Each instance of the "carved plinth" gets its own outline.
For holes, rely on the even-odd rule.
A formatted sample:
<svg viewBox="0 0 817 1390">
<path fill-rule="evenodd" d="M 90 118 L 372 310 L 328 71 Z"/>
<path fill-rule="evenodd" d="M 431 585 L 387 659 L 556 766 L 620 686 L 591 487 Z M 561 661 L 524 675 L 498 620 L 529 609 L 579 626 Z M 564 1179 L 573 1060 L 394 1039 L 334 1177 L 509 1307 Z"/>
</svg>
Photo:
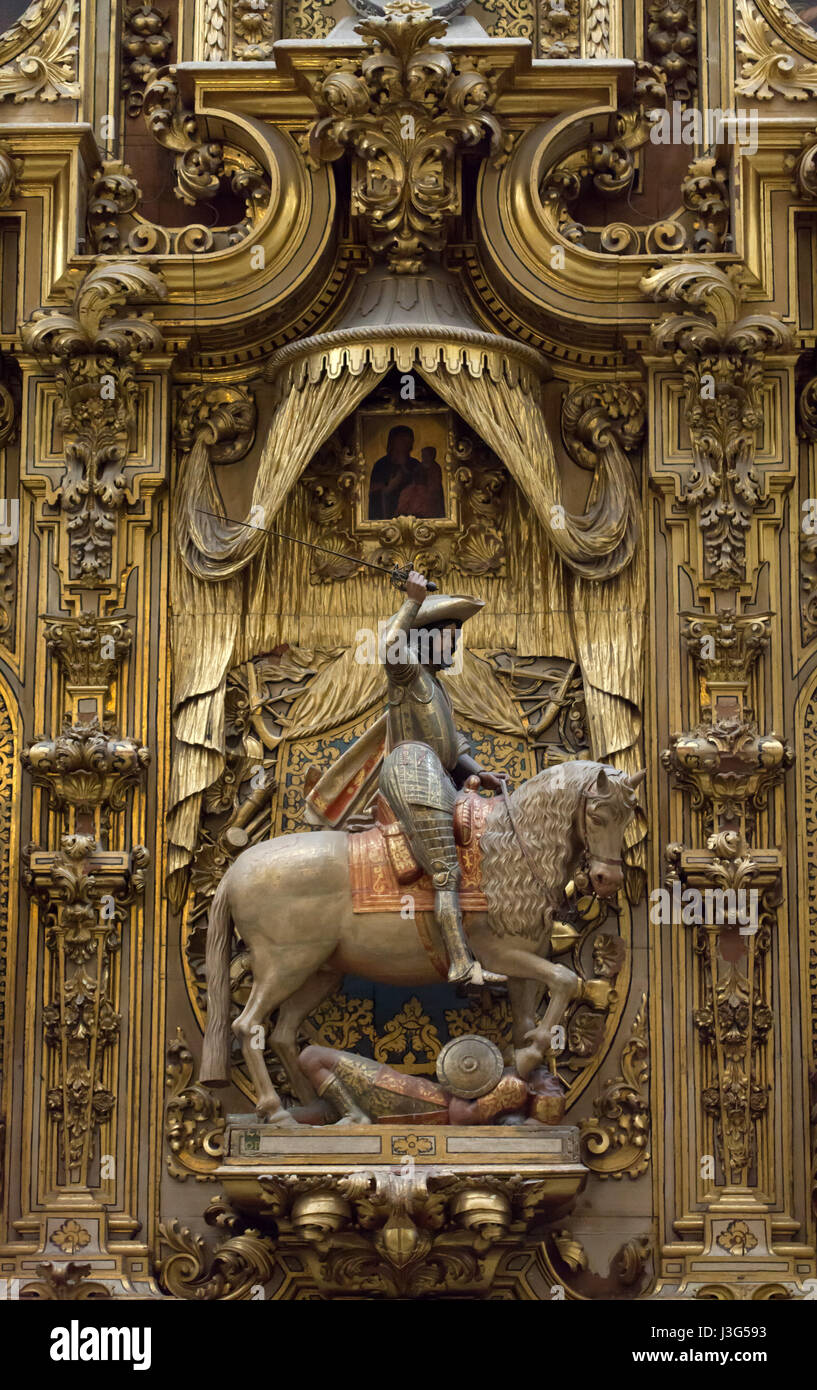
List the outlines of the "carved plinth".
<svg viewBox="0 0 817 1390">
<path fill-rule="evenodd" d="M 321 1297 L 506 1297 L 525 1267 L 524 1253 L 533 1261 L 538 1240 L 532 1233 L 565 1215 L 586 1183 L 588 1169 L 580 1162 L 578 1129 L 571 1127 L 358 1125 L 285 1129 L 256 1123 L 247 1115 L 228 1119 L 223 1162 L 213 1175 L 225 1196 L 206 1213 L 209 1222 L 232 1232 L 207 1265 L 204 1248 L 173 1224 L 166 1227 L 163 1236 L 173 1252 L 160 1266 L 164 1287 L 176 1296 L 192 1298 L 249 1298 L 260 1284 L 275 1282 L 277 1298 Z"/>
</svg>

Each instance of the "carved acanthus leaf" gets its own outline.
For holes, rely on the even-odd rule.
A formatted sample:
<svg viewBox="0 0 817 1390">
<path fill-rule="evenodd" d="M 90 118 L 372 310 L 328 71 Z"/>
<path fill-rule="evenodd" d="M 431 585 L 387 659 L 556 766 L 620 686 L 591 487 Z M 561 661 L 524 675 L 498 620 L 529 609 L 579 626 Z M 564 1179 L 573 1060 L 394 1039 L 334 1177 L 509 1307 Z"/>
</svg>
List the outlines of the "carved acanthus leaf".
<svg viewBox="0 0 817 1390">
<path fill-rule="evenodd" d="M 773 30 L 753 0 L 738 0 L 737 15 L 737 52 L 743 60 L 735 89 L 737 94 L 763 100 L 771 100 L 780 93 L 786 100 L 806 101 L 817 92 L 817 63 L 794 51 L 784 38 Z"/>
<path fill-rule="evenodd" d="M 36 20 L 46 6 L 36 0 L 19 20 L 19 29 L 24 31 L 27 20 L 37 36 L 26 44 L 11 44 L 18 57 L 0 67 L 0 100 L 10 96 L 16 104 L 35 99 L 53 103 L 60 98 L 79 99 L 80 87 L 77 79 L 79 20 L 79 0 L 67 0 L 58 10 L 48 7 L 54 18 L 45 29 L 38 29 Z"/>
<path fill-rule="evenodd" d="M 498 162 L 508 153 L 510 142 L 493 110 L 497 94 L 497 79 L 485 60 L 464 60 L 429 42 L 444 35 L 447 27 L 441 19 L 395 14 L 355 26 L 368 45 L 364 58 L 347 60 L 326 72 L 311 93 L 321 115 L 309 131 L 308 152 L 315 163 L 338 160 L 347 148 L 354 154 L 351 197 L 352 211 L 363 219 L 372 250 L 385 254 L 395 273 L 414 273 L 424 266 L 427 253 L 440 251 L 446 242 L 449 220 L 461 210 L 460 163 L 464 149 L 477 149 L 487 142 L 489 155 Z"/>
</svg>

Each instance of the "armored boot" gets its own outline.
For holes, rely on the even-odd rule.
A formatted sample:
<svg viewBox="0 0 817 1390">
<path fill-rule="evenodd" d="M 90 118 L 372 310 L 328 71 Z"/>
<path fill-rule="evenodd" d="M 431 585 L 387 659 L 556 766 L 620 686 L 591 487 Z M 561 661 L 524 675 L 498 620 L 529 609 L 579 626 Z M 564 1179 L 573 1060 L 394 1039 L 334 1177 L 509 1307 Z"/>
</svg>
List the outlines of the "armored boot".
<svg viewBox="0 0 817 1390">
<path fill-rule="evenodd" d="M 435 890 L 435 917 L 444 940 L 450 963 L 448 982 L 476 988 L 489 984 L 504 982 L 508 977 L 485 970 L 472 954 L 466 941 L 461 918 L 458 889 Z"/>
<path fill-rule="evenodd" d="M 351 1123 L 360 1123 L 367 1124 L 371 1123 L 370 1118 L 357 1104 L 355 1100 L 343 1082 L 331 1072 L 324 1082 L 318 1087 L 318 1094 L 322 1099 L 326 1099 L 338 1113 L 339 1120 Z"/>
<path fill-rule="evenodd" d="M 424 744 L 412 741 L 400 744 L 386 756 L 380 780 L 380 790 L 407 830 L 415 857 L 431 879 L 435 892 L 435 916 L 449 956 L 449 981 L 471 987 L 504 982 L 507 977 L 485 971 L 469 950 L 463 929 L 458 890 L 460 870 L 453 828 L 453 813 L 457 793 L 435 752 Z"/>
</svg>

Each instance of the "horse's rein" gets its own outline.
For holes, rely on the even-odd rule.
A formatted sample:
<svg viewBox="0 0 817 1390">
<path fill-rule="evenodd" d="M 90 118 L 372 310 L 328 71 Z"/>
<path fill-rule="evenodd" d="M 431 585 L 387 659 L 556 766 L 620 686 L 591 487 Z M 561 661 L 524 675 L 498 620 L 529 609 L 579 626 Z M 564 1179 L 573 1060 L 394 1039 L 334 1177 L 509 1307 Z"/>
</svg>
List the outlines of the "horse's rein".
<svg viewBox="0 0 817 1390">
<path fill-rule="evenodd" d="M 550 885 L 543 877 L 533 854 L 521 833 L 512 810 L 505 780 L 502 779 L 502 795 L 512 830 L 530 869 L 536 881 L 545 892 L 550 892 Z"/>
</svg>

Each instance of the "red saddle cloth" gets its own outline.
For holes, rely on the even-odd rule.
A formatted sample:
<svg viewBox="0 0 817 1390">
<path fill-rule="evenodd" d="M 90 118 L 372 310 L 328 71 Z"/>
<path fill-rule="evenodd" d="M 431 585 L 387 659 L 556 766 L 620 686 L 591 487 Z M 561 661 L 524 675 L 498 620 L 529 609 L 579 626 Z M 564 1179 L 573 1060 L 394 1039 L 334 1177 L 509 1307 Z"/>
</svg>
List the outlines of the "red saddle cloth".
<svg viewBox="0 0 817 1390">
<path fill-rule="evenodd" d="M 378 796 L 377 821 L 372 829 L 348 836 L 351 893 L 354 913 L 401 910 L 409 885 L 416 912 L 433 911 L 434 891 L 431 881 L 414 858 L 405 829 L 382 798 Z M 454 813 L 454 830 L 461 871 L 460 898 L 462 912 L 486 911 L 487 905 L 481 886 L 481 865 L 480 840 L 494 806 L 494 801 L 469 790 L 458 797 Z"/>
</svg>

